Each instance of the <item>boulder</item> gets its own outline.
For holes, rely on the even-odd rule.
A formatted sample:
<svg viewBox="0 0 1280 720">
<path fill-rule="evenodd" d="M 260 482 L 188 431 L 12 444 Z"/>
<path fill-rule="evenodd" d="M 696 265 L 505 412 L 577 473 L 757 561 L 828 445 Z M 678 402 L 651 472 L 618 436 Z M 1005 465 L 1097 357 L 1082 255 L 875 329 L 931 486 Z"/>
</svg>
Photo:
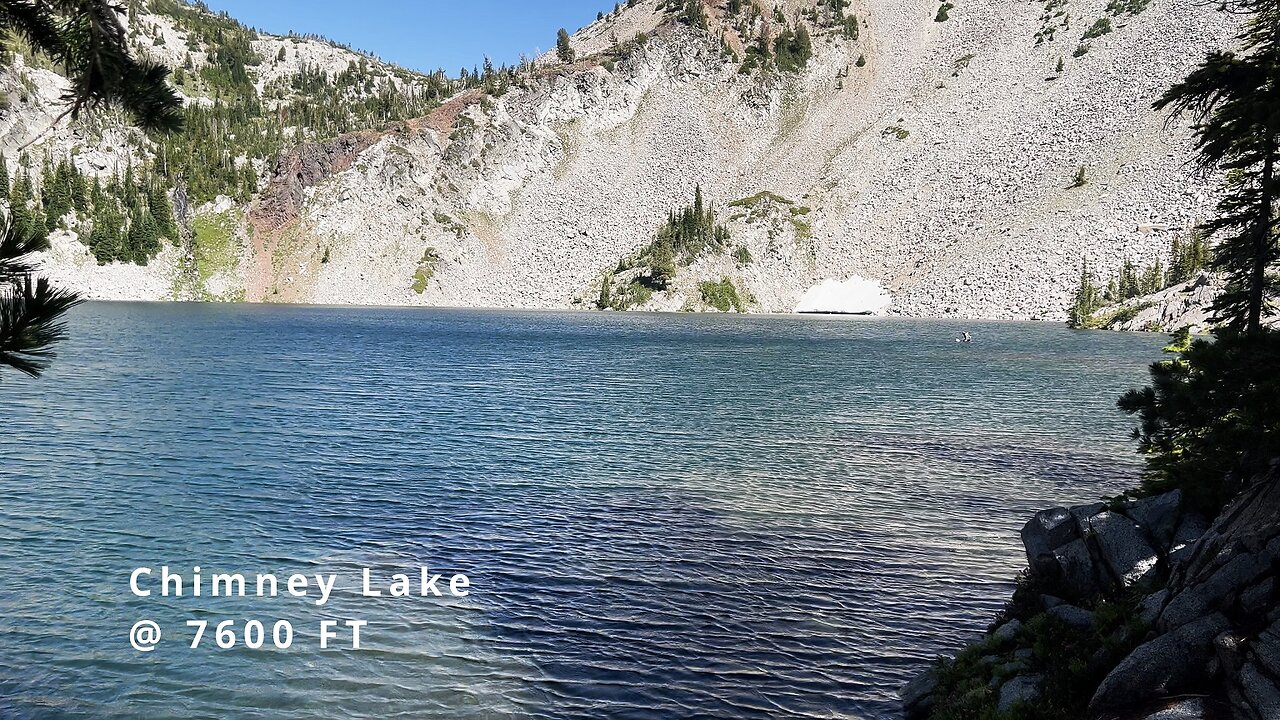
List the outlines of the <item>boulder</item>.
<svg viewBox="0 0 1280 720">
<path fill-rule="evenodd" d="M 1271 557 L 1265 553 L 1243 553 L 1237 555 L 1225 564 L 1209 572 L 1207 577 L 1196 575 L 1194 584 L 1186 584 L 1176 592 L 1171 591 L 1171 598 L 1161 614 L 1157 626 L 1164 631 L 1174 629 L 1202 617 L 1210 611 L 1227 609 L 1232 605 L 1237 594 L 1260 580 L 1271 568 Z"/>
<path fill-rule="evenodd" d="M 1051 595 L 1046 594 L 1041 596 L 1041 604 L 1043 609 L 1047 610 L 1060 605 L 1066 604 L 1066 601 L 1061 598 Z"/>
<path fill-rule="evenodd" d="M 1244 613 L 1252 615 L 1260 615 L 1276 607 L 1277 603 L 1276 594 L 1277 582 L 1273 575 L 1264 579 L 1241 592 L 1239 598 L 1239 606 Z"/>
<path fill-rule="evenodd" d="M 1239 672 L 1244 663 L 1245 651 L 1245 639 L 1239 635 L 1229 631 L 1218 636 L 1214 641 L 1215 651 L 1215 656 L 1218 662 L 1217 669 L 1227 674 L 1234 674 Z"/>
<path fill-rule="evenodd" d="M 932 709 L 933 701 L 932 696 L 937 687 L 938 679 L 936 673 L 932 668 L 919 674 L 899 690 L 899 696 L 902 702 L 905 714 L 908 719 L 927 717 L 928 713 Z"/>
<path fill-rule="evenodd" d="M 1229 694 L 1238 718 L 1253 717 L 1269 720 L 1280 718 L 1280 687 L 1253 663 L 1245 665 L 1236 677 L 1236 685 Z"/>
<path fill-rule="evenodd" d="M 1064 605 L 1051 608 L 1046 614 L 1075 629 L 1084 630 L 1090 629 L 1093 625 L 1094 617 L 1093 613 L 1073 605 Z"/>
<path fill-rule="evenodd" d="M 998 701 L 998 710 L 1002 713 L 1007 713 L 1020 704 L 1034 702 L 1041 697 L 1041 689 L 1042 677 L 1037 675 L 1029 676 L 1016 676 L 1001 686 Z"/>
<path fill-rule="evenodd" d="M 1161 550 L 1166 551 L 1170 548 L 1179 525 L 1182 494 L 1180 490 L 1125 503 L 1122 507 L 1121 512 L 1139 525 Z"/>
<path fill-rule="evenodd" d="M 1175 704 L 1142 717 L 1141 720 L 1205 720 L 1208 716 L 1208 709 L 1203 699 L 1199 698 L 1192 698 L 1180 701 Z"/>
<path fill-rule="evenodd" d="M 1093 558 L 1083 539 L 1077 539 L 1054 551 L 1054 558 L 1058 571 L 1062 592 L 1073 600 L 1077 600 L 1092 597 L 1100 590 Z"/>
<path fill-rule="evenodd" d="M 1214 613 L 1160 636 L 1138 647 L 1116 666 L 1100 684 L 1089 704 L 1090 716 L 1123 710 L 1138 704 L 1175 694 L 1198 681 L 1202 681 L 1215 652 L 1214 639 L 1229 629 L 1230 624 L 1222 614 Z"/>
<path fill-rule="evenodd" d="M 1276 623 L 1258 636 L 1251 645 L 1254 660 L 1259 663 L 1261 667 L 1274 676 L 1280 677 L 1280 623 Z"/>
<path fill-rule="evenodd" d="M 1146 596 L 1141 602 L 1139 606 L 1139 617 L 1143 624 L 1149 627 L 1154 626 L 1163 610 L 1168 598 L 1169 593 L 1167 589 L 1163 588 L 1158 591 Z"/>
<path fill-rule="evenodd" d="M 1020 534 L 1027 555 L 1029 567 L 1034 571 L 1042 573 L 1052 573 L 1053 550 L 1078 537 L 1078 527 L 1067 508 L 1054 508 L 1036 513 L 1033 517 L 1023 528 Z"/>
<path fill-rule="evenodd" d="M 1079 533 L 1082 537 L 1088 534 L 1089 530 L 1088 522 L 1090 518 L 1102 512 L 1107 508 L 1106 504 L 1099 502 L 1089 504 L 1073 506 L 1067 510 L 1075 521 Z"/>
<path fill-rule="evenodd" d="M 1022 622 L 1016 619 L 1012 619 L 999 627 L 992 634 L 992 638 L 998 642 L 1005 643 L 1013 641 L 1021 630 L 1023 625 Z"/>
<path fill-rule="evenodd" d="M 1192 512 L 1184 513 L 1180 521 L 1167 550 L 1169 561 L 1171 565 L 1177 562 L 1185 555 L 1187 550 L 1208 531 L 1210 524 L 1202 515 Z"/>
<path fill-rule="evenodd" d="M 1147 539 L 1142 530 L 1133 520 L 1117 512 L 1103 511 L 1089 518 L 1089 526 L 1100 553 L 1113 578 L 1124 588 L 1153 580 L 1157 576 L 1160 554 Z"/>
</svg>

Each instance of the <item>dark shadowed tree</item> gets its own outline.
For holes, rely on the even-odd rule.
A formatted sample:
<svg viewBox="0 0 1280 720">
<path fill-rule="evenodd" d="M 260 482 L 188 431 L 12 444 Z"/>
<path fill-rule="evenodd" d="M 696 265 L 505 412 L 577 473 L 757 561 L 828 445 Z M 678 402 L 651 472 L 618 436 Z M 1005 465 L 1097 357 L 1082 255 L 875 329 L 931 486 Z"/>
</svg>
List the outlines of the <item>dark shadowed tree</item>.
<svg viewBox="0 0 1280 720">
<path fill-rule="evenodd" d="M 1218 238 L 1213 254 L 1213 266 L 1227 277 L 1228 287 L 1215 304 L 1216 321 L 1229 330 L 1257 331 L 1268 301 L 1275 294 L 1275 280 L 1269 272 L 1277 259 L 1277 202 L 1280 197 L 1277 162 L 1280 158 L 1280 0 L 1231 0 L 1224 6 L 1227 11 L 1249 15 L 1240 34 L 1240 52 L 1210 52 L 1203 64 L 1154 104 L 1157 109 L 1171 108 L 1175 115 L 1186 114 L 1194 118 L 1202 167 L 1226 171 L 1225 193 L 1218 207 L 1218 215 L 1203 226 L 1205 236 Z"/>
<path fill-rule="evenodd" d="M 1194 116 L 1201 162 L 1205 168 L 1225 170 L 1226 179 L 1217 217 L 1202 226 L 1206 236 L 1218 236 L 1211 264 L 1226 275 L 1228 288 L 1215 304 L 1215 320 L 1221 324 L 1215 340 L 1192 339 L 1185 331 L 1169 350 L 1179 356 L 1153 365 L 1151 386 L 1129 392 L 1118 402 L 1121 409 L 1140 418 L 1134 435 L 1147 459 L 1146 490 L 1183 489 L 1191 502 L 1213 512 L 1280 455 L 1280 332 L 1264 327 L 1261 321 L 1276 285 L 1272 273 L 1277 257 L 1277 162 L 1280 151 L 1280 0 L 1228 0 L 1222 10 L 1247 15 L 1240 32 L 1240 52 L 1212 52 L 1201 66 L 1172 88 L 1154 105 Z M 1194 257 L 1180 264 L 1195 264 Z"/>
</svg>

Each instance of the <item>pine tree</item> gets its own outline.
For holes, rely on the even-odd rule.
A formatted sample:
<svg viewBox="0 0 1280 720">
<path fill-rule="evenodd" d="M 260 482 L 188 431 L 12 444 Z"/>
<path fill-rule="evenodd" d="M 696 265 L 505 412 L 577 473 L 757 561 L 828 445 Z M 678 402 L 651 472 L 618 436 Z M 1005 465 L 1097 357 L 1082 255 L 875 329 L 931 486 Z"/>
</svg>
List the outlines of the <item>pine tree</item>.
<svg viewBox="0 0 1280 720">
<path fill-rule="evenodd" d="M 565 28 L 560 28 L 557 34 L 557 56 L 562 62 L 571 63 L 575 61 L 575 52 L 570 43 L 570 38 Z"/>
<path fill-rule="evenodd" d="M 672 242 L 668 239 L 660 239 L 654 243 L 649 259 L 651 284 L 656 289 L 667 289 L 673 281 L 676 271 L 676 260 Z"/>
<path fill-rule="evenodd" d="M 171 203 L 166 190 L 157 182 L 153 181 L 148 185 L 147 200 L 147 208 L 150 216 L 154 221 L 157 234 L 176 242 L 178 238 L 178 232 Z"/>
<path fill-rule="evenodd" d="M 73 206 L 77 212 L 83 213 L 87 212 L 89 208 L 88 201 L 88 188 L 86 180 L 83 174 L 72 164 L 68 162 L 71 181 L 71 193 Z"/>
<path fill-rule="evenodd" d="M 11 189 L 6 156 L 0 151 L 0 196 L 7 198 L 10 196 Z"/>
<path fill-rule="evenodd" d="M 1206 237 L 1220 237 L 1214 248 L 1212 266 L 1227 277 L 1227 289 L 1214 304 L 1215 320 L 1230 330 L 1253 332 L 1259 330 L 1267 301 L 1277 293 L 1276 282 L 1269 272 L 1280 255 L 1277 249 L 1277 203 L 1280 195 L 1280 0 L 1228 0 L 1223 7 L 1232 12 L 1250 15 L 1239 35 L 1243 52 L 1212 51 L 1201 66 L 1169 90 L 1153 105 L 1157 109 L 1171 108 L 1174 115 L 1189 114 L 1195 119 L 1200 162 L 1206 167 L 1229 171 L 1217 217 L 1201 226 Z"/>
<path fill-rule="evenodd" d="M 1180 238 L 1175 237 L 1171 243 L 1170 252 L 1170 264 L 1168 274 L 1168 279 L 1171 284 L 1179 284 L 1188 280 L 1191 274 L 1186 259 L 1186 251 Z"/>
<path fill-rule="evenodd" d="M 1068 326 L 1075 328 L 1080 328 L 1086 326 L 1091 315 L 1101 307 L 1102 300 L 1086 259 L 1082 265 L 1078 288 L 1069 312 Z"/>
<path fill-rule="evenodd" d="M 1125 300 L 1139 296 L 1141 294 L 1141 288 L 1136 269 L 1131 260 L 1126 259 L 1121 269 L 1118 285 L 1119 291 L 1119 300 Z"/>
<path fill-rule="evenodd" d="M 90 250 L 100 265 L 124 259 L 126 254 L 124 239 L 124 219 L 115 200 L 104 193 L 101 197 L 101 202 L 95 202 L 92 226 L 87 242 Z"/>
<path fill-rule="evenodd" d="M 74 210 L 73 195 L 74 186 L 69 165 L 65 160 L 59 162 L 56 168 L 48 179 L 43 191 L 43 200 L 45 207 L 47 232 L 52 232 L 60 226 L 62 218 Z"/>
<path fill-rule="evenodd" d="M 38 217 L 33 207 L 34 201 L 34 191 L 29 175 L 25 172 L 20 172 L 12 190 L 10 198 L 10 223 L 14 230 L 17 237 L 25 242 L 34 242 L 48 236 L 42 219 Z"/>
</svg>

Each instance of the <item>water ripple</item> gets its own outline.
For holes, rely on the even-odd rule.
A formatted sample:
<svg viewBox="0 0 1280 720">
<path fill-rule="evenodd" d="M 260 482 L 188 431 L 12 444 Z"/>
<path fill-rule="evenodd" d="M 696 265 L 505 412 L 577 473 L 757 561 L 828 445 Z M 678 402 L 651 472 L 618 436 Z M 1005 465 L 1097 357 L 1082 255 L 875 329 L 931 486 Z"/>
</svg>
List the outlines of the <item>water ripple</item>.
<svg viewBox="0 0 1280 720">
<path fill-rule="evenodd" d="M 75 313 L 72 340 L 46 379 L 35 384 L 6 375 L 0 391 L 8 410 L 0 445 L 0 716 L 8 718 L 384 718 L 895 718 L 894 689 L 937 654 L 953 649 L 984 627 L 1022 562 L 1013 537 L 1027 512 L 1046 503 L 1092 498 L 1133 481 L 1135 466 L 1112 398 L 1141 379 L 1160 338 L 1070 331 L 1042 324 L 968 323 L 978 343 L 957 346 L 948 323 L 870 320 L 94 304 Z M 419 565 L 471 576 L 473 594 L 449 602 L 360 597 L 356 587 L 340 587 L 327 607 L 285 598 L 134 598 L 126 588 L 132 567 L 163 564 L 226 571 L 388 576 Z M 144 615 L 179 626 L 189 618 L 283 617 L 310 629 L 318 619 L 368 618 L 368 650 L 304 650 L 222 651 L 166 645 L 143 657 L 124 642 L 128 626 Z"/>
</svg>

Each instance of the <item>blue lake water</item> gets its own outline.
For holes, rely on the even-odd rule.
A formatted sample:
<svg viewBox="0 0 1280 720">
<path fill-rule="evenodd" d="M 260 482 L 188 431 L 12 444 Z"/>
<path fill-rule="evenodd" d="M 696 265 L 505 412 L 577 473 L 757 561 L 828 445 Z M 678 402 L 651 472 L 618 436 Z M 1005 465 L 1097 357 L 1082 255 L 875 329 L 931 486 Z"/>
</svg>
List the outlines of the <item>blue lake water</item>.
<svg viewBox="0 0 1280 720">
<path fill-rule="evenodd" d="M 1164 340 L 1162 336 L 1074 332 L 1050 324 L 910 321 L 856 318 L 486 312 L 438 310 L 94 304 L 77 309 L 56 366 L 40 381 L 0 375 L 0 718 L 896 718 L 896 688 L 937 654 L 953 650 L 988 623 L 1024 562 L 1015 534 L 1032 509 L 1093 498 L 1131 486 L 1139 468 L 1114 397 L 1141 381 Z M 128 587 L 132 569 L 165 565 L 184 572 L 338 573 L 338 587 L 325 607 L 301 598 L 135 597 Z M 290 649 L 190 647 L 190 620 L 289 620 L 297 635 Z M 361 597 L 360 569 L 382 578 L 421 567 L 469 575 L 467 598 Z M 317 647 L 320 620 L 367 619 L 362 650 Z M 153 653 L 130 648 L 129 628 L 140 619 L 155 619 L 165 636 Z M 975 334 L 972 346 L 952 341 L 959 328 Z"/>
</svg>

